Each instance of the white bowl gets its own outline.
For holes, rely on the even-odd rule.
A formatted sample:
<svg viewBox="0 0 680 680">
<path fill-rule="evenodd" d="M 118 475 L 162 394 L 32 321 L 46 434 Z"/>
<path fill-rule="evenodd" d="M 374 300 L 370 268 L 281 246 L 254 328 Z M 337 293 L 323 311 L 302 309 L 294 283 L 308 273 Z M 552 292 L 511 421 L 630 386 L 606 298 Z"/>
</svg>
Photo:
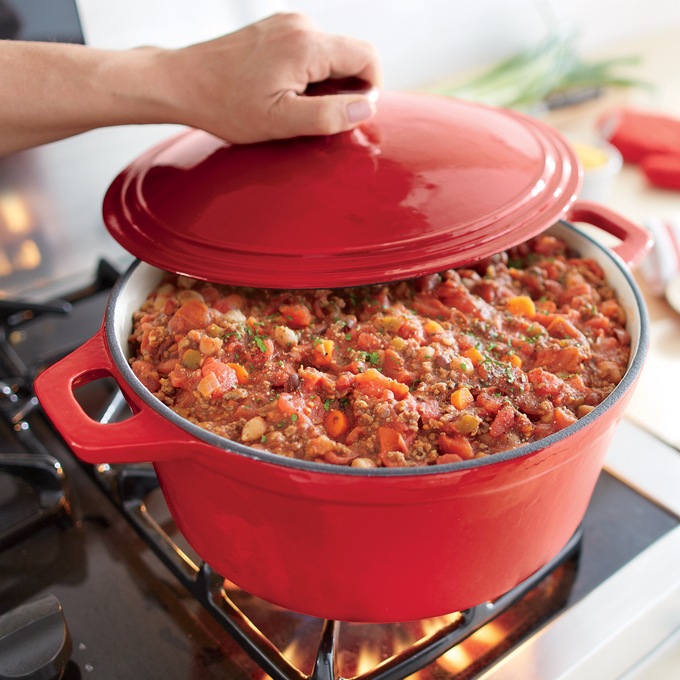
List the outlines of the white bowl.
<svg viewBox="0 0 680 680">
<path fill-rule="evenodd" d="M 601 138 L 591 137 L 569 136 L 569 140 L 577 154 L 583 167 L 583 184 L 579 195 L 579 199 L 600 202 L 606 201 L 613 185 L 622 167 L 623 161 L 622 156 L 618 149 Z"/>
</svg>

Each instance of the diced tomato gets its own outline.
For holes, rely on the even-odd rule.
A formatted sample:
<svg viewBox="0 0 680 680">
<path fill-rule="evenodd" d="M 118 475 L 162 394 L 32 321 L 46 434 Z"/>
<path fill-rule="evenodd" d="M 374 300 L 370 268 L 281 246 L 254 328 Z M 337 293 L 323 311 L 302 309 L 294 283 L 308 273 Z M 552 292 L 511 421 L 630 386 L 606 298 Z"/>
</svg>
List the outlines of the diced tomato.
<svg viewBox="0 0 680 680">
<path fill-rule="evenodd" d="M 452 286 L 442 286 L 439 290 L 439 294 L 445 307 L 449 310 L 452 306 L 465 314 L 477 317 L 482 317 L 481 308 L 484 304 L 480 299 L 476 298 L 465 288 L 461 286 L 454 287 Z"/>
<path fill-rule="evenodd" d="M 378 455 L 380 462 L 384 468 L 396 468 L 410 466 L 414 466 L 414 462 L 407 460 L 403 451 L 390 450 L 392 451 L 381 451 Z"/>
<path fill-rule="evenodd" d="M 208 379 L 209 382 L 204 383 L 204 390 L 199 389 L 204 395 L 214 399 L 222 396 L 223 394 L 232 389 L 237 385 L 238 379 L 236 371 L 229 365 L 218 361 L 214 361 L 209 363 L 204 363 L 201 372 L 204 379 Z M 212 374 L 213 378 L 209 378 Z"/>
<path fill-rule="evenodd" d="M 392 392 L 397 400 L 404 399 L 409 393 L 409 387 L 406 385 L 388 377 L 379 372 L 375 369 L 369 369 L 355 376 L 354 380 L 357 388 L 370 396 L 380 397 L 388 390 Z"/>
<path fill-rule="evenodd" d="M 297 374 L 302 381 L 300 390 L 304 395 L 317 394 L 330 396 L 335 392 L 336 388 L 333 376 L 323 372 L 316 368 L 311 366 L 307 366 L 300 369 Z"/>
<path fill-rule="evenodd" d="M 498 437 L 510 430 L 514 422 L 515 416 L 515 412 L 512 406 L 506 404 L 499 410 L 491 424 L 489 430 L 489 434 L 493 437 Z"/>
<path fill-rule="evenodd" d="M 358 453 L 350 451 L 343 451 L 341 452 L 335 449 L 331 449 L 322 456 L 325 462 L 338 465 L 346 465 L 359 455 Z"/>
<path fill-rule="evenodd" d="M 382 373 L 387 376 L 393 379 L 410 386 L 414 380 L 414 375 L 404 368 L 404 360 L 394 349 L 387 349 L 384 353 L 383 358 Z"/>
<path fill-rule="evenodd" d="M 442 409 L 440 403 L 434 399 L 422 399 L 417 401 L 417 405 L 416 407 L 420 415 L 424 422 L 431 420 L 436 420 L 440 418 L 442 413 Z"/>
<path fill-rule="evenodd" d="M 429 295 L 423 294 L 418 294 L 414 297 L 413 308 L 422 316 L 434 319 L 445 319 L 449 317 L 450 312 L 450 308 L 445 305 L 442 301 Z"/>
<path fill-rule="evenodd" d="M 139 360 L 132 361 L 131 367 L 136 376 L 149 391 L 155 392 L 160 389 L 159 373 L 154 369 L 152 365 L 145 361 Z"/>
<path fill-rule="evenodd" d="M 527 377 L 534 388 L 534 392 L 539 395 L 544 396 L 557 395 L 562 389 L 564 384 L 562 380 L 557 376 L 544 369 L 539 367 L 531 370 L 527 373 Z"/>
<path fill-rule="evenodd" d="M 437 465 L 452 463 L 460 462 L 464 459 L 457 454 L 453 453 L 447 453 L 445 454 L 441 454 L 435 461 Z"/>
<path fill-rule="evenodd" d="M 201 295 L 207 304 L 213 307 L 219 298 L 219 292 L 214 286 L 210 285 L 204 285 L 200 291 Z"/>
<path fill-rule="evenodd" d="M 379 337 L 372 333 L 365 332 L 361 332 L 358 336 L 356 342 L 357 348 L 366 351 L 374 350 L 379 348 L 383 345 Z"/>
<path fill-rule="evenodd" d="M 200 371 L 191 371 L 178 362 L 172 371 L 168 375 L 172 386 L 181 389 L 185 389 L 190 381 L 197 382 L 195 373 L 200 377 Z"/>
<path fill-rule="evenodd" d="M 464 460 L 469 459 L 474 457 L 474 453 L 470 441 L 463 436 L 449 435 L 441 433 L 439 437 L 438 442 L 439 451 L 445 454 L 454 454 Z"/>
<path fill-rule="evenodd" d="M 354 376 L 356 375 L 349 371 L 343 371 L 338 377 L 335 385 L 335 389 L 340 397 L 344 397 L 352 388 L 354 384 Z"/>
<path fill-rule="evenodd" d="M 536 351 L 535 356 L 535 362 L 546 369 L 546 371 L 552 373 L 574 373 L 578 372 L 582 363 L 589 357 L 579 346 L 573 345 L 568 345 L 559 349 L 555 348 L 542 348 Z"/>
<path fill-rule="evenodd" d="M 211 315 L 208 307 L 203 301 L 193 298 L 183 302 L 168 322 L 168 328 L 171 332 L 184 334 L 193 329 L 204 329 L 211 321 Z"/>
<path fill-rule="evenodd" d="M 535 252 L 548 256 L 554 256 L 564 252 L 564 242 L 553 236 L 545 234 L 538 237 L 535 242 L 534 247 Z"/>
<path fill-rule="evenodd" d="M 577 417 L 573 413 L 567 409 L 561 407 L 556 409 L 555 410 L 553 416 L 556 427 L 559 430 L 563 429 L 567 427 L 577 421 Z"/>
<path fill-rule="evenodd" d="M 241 310 L 245 308 L 246 302 L 244 297 L 238 294 L 232 294 L 222 297 L 215 303 L 214 307 L 220 312 L 225 313 L 234 310 Z"/>
<path fill-rule="evenodd" d="M 279 394 L 277 401 L 277 408 L 282 412 L 290 415 L 303 413 L 305 405 L 305 398 L 300 394 L 284 393 Z"/>
<path fill-rule="evenodd" d="M 558 315 L 547 325 L 546 329 L 552 337 L 565 339 L 566 338 L 577 339 L 580 341 L 586 342 L 584 336 L 569 320 L 562 316 Z"/>
<path fill-rule="evenodd" d="M 350 430 L 345 439 L 346 445 L 350 446 L 354 444 L 358 441 L 366 436 L 367 432 L 366 428 L 362 426 L 358 426 Z"/>
<path fill-rule="evenodd" d="M 475 401 L 480 407 L 490 413 L 497 413 L 503 405 L 504 403 L 502 395 L 496 393 L 487 388 L 483 388 L 478 394 Z"/>
</svg>

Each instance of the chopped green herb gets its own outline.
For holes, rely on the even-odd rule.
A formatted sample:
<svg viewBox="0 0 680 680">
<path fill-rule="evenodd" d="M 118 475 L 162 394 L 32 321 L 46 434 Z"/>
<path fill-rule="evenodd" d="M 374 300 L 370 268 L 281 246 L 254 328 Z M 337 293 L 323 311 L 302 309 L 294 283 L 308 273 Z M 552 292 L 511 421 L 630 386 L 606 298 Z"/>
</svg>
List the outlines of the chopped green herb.
<svg viewBox="0 0 680 680">
<path fill-rule="evenodd" d="M 255 343 L 262 353 L 266 353 L 268 348 L 261 336 L 255 336 Z"/>
<path fill-rule="evenodd" d="M 378 364 L 380 360 L 380 356 L 378 352 L 373 352 L 371 353 L 367 352 L 363 352 L 363 358 L 368 362 L 374 365 Z"/>
</svg>

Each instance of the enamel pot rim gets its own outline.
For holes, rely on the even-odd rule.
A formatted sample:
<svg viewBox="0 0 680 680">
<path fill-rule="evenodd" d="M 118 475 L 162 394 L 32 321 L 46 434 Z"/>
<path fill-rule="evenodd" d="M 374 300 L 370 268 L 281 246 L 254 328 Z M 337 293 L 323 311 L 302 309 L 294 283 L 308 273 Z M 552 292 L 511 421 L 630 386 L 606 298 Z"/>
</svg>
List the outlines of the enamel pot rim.
<svg viewBox="0 0 680 680">
<path fill-rule="evenodd" d="M 131 369 L 119 340 L 120 326 L 119 302 L 135 272 L 143 263 L 136 261 L 117 282 L 112 291 L 107 306 L 104 327 L 109 352 L 124 381 L 146 405 L 175 426 L 204 442 L 226 452 L 279 467 L 327 475 L 336 475 L 363 478 L 382 478 L 409 477 L 416 478 L 487 467 L 526 457 L 550 447 L 590 426 L 617 403 L 633 386 L 642 369 L 649 345 L 648 317 L 643 297 L 628 267 L 618 255 L 570 223 L 561 221 L 558 228 L 565 229 L 577 239 L 582 239 L 608 259 L 627 283 L 632 294 L 639 317 L 639 331 L 637 337 L 633 337 L 634 351 L 623 378 L 606 399 L 591 412 L 563 430 L 535 442 L 488 456 L 464 461 L 433 466 L 393 468 L 355 468 L 295 459 L 255 449 L 212 433 L 180 416 L 160 401 L 142 385 Z"/>
</svg>

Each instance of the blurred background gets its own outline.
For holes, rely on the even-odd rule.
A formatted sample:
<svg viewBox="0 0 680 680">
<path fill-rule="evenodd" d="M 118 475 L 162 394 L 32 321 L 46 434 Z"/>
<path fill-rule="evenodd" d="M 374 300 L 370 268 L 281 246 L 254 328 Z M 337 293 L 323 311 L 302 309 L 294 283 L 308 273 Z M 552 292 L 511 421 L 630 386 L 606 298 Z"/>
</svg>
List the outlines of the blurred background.
<svg viewBox="0 0 680 680">
<path fill-rule="evenodd" d="M 86 40 L 91 45 L 115 48 L 148 43 L 175 46 L 215 36 L 221 32 L 230 31 L 276 11 L 300 11 L 312 17 L 324 30 L 352 35 L 368 40 L 377 46 L 384 64 L 387 88 L 423 87 L 442 79 L 487 65 L 538 42 L 554 31 L 577 31 L 581 48 L 586 52 L 597 51 L 607 45 L 637 38 L 680 23 L 680 4 L 675 0 L 656 0 L 651 4 L 642 0 L 529 0 L 465 2 L 458 0 L 326 0 L 301 0 L 287 2 L 283 0 L 194 0 L 190 3 L 180 0 L 119 0 L 114 3 L 103 0 L 77 0 Z"/>
</svg>

